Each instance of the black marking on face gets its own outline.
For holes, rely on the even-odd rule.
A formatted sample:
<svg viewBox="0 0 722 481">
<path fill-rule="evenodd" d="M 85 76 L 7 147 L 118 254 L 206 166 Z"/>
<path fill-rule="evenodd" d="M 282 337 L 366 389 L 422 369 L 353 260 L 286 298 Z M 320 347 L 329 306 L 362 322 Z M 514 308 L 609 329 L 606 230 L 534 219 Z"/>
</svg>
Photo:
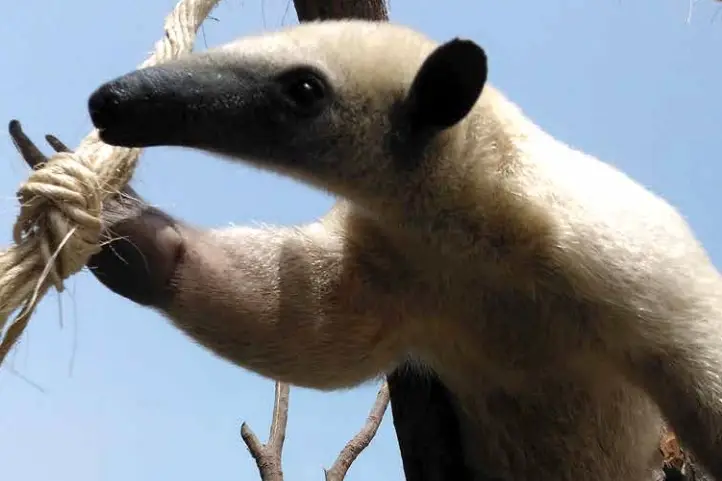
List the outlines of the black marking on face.
<svg viewBox="0 0 722 481">
<path fill-rule="evenodd" d="M 299 117 L 312 117 L 319 114 L 322 109 L 327 105 L 329 99 L 330 87 L 323 74 L 314 69 L 306 67 L 298 67 L 282 73 L 276 78 L 284 95 L 294 106 L 296 113 Z"/>
<path fill-rule="evenodd" d="M 438 132 L 434 129 L 415 129 L 409 121 L 409 111 L 406 103 L 400 101 L 393 105 L 389 113 L 391 129 L 386 135 L 385 146 L 393 162 L 394 167 L 400 172 L 411 173 L 420 169 L 424 164 L 428 148 Z"/>
<path fill-rule="evenodd" d="M 309 66 L 297 66 L 277 73 L 265 65 L 239 66 L 211 57 L 200 57 L 138 70 L 107 82 L 91 94 L 88 104 L 90 116 L 103 141 L 112 145 L 128 147 L 177 146 L 196 148 L 238 157 L 258 158 L 262 160 L 281 159 L 293 156 L 288 150 L 314 129 L 314 122 L 325 115 L 334 98 L 333 90 L 323 74 Z"/>
</svg>

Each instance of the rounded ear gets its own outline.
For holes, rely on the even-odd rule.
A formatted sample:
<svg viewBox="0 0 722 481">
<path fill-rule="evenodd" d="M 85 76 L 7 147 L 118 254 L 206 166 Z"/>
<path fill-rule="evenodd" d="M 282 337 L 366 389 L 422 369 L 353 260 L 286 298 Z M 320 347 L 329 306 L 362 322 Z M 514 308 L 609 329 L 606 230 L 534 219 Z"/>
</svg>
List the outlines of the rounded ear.
<svg viewBox="0 0 722 481">
<path fill-rule="evenodd" d="M 410 89 L 406 102 L 409 108 L 409 119 L 415 128 L 431 128 L 442 129 L 450 127 L 464 118 L 471 110 L 481 93 L 486 82 L 488 73 L 486 52 L 473 41 L 456 38 L 437 47 L 426 59 L 417 73 Z"/>
</svg>

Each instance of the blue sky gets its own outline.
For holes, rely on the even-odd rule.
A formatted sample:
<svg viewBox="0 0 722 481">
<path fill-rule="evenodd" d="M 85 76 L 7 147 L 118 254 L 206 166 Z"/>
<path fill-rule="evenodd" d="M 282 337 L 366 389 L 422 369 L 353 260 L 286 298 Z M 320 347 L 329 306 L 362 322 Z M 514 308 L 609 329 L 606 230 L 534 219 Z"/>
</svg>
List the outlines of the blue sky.
<svg viewBox="0 0 722 481">
<path fill-rule="evenodd" d="M 707 0 L 699 0 L 689 24 L 687 0 L 547 0 L 541 1 L 391 0 L 391 19 L 420 29 L 440 41 L 459 35 L 473 38 L 488 50 L 491 81 L 554 136 L 622 168 L 644 185 L 664 196 L 681 210 L 718 264 L 722 258 L 722 217 L 719 213 L 722 145 L 722 64 L 718 61 L 722 42 L 722 7 Z M 67 293 L 48 295 L 34 318 L 24 340 L 0 374 L 0 462 L 5 478 L 26 481 L 158 481 L 230 481 L 258 479 L 256 469 L 237 433 L 245 419 L 265 441 L 271 412 L 273 383 L 221 361 L 189 341 L 154 312 L 139 308 L 107 291 L 85 272 L 69 280 Z M 28 172 L 5 133 L 6 121 L 18 117 L 34 139 L 50 131 L 73 147 L 91 128 L 85 108 L 88 94 L 102 82 L 131 69 L 143 59 L 162 31 L 162 21 L 176 0 L 72 1 L 27 0 L 5 4 L 0 32 L 0 120 L 3 124 L 0 146 L 0 243 L 7 245 L 17 209 L 13 194 Z M 309 221 L 326 211 L 333 200 L 292 181 L 192 152 L 161 148 L 145 151 L 133 184 L 148 200 L 196 224 L 210 226 L 257 221 L 285 224 Z M 287 481 L 319 479 L 347 440 L 362 425 L 378 387 L 371 385 L 345 392 L 327 394 L 293 388 L 284 465 Z M 200 44 L 215 45 L 247 33 L 296 22 L 294 9 L 284 0 L 225 0 L 213 14 L 219 21 L 207 21 Z M 403 479 L 389 412 L 375 441 L 350 470 L 348 481 Z"/>
</svg>

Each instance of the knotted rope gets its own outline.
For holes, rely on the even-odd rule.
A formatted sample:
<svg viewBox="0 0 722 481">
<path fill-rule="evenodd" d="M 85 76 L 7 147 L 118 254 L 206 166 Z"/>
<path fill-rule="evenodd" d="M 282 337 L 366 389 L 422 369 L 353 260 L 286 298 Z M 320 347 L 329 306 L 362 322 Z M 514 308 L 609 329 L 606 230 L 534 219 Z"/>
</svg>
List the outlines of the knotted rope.
<svg viewBox="0 0 722 481">
<path fill-rule="evenodd" d="M 23 333 L 38 302 L 51 287 L 62 293 L 64 280 L 81 270 L 93 254 L 99 251 L 102 206 L 105 199 L 119 192 L 131 179 L 141 150 L 113 147 L 100 141 L 97 130 L 93 130 L 80 144 L 75 152 L 61 152 L 54 155 L 44 164 L 33 171 L 17 193 L 21 208 L 13 230 L 14 245 L 0 254 L 0 364 Z M 165 20 L 163 38 L 155 44 L 155 51 L 139 68 L 158 64 L 192 51 L 198 29 L 220 0 L 180 0 Z M 5 330 L 9 316 L 20 309 L 11 325 Z"/>
</svg>

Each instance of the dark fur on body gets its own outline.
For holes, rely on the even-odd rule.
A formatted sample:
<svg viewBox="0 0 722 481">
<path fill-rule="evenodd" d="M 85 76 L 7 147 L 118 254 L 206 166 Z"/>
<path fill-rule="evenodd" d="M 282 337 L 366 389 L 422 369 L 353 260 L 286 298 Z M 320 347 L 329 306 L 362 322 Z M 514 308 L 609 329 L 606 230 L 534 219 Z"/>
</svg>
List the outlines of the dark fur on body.
<svg viewBox="0 0 722 481">
<path fill-rule="evenodd" d="M 106 226 L 114 240 L 89 265 L 103 284 L 124 297 L 159 310 L 181 330 L 223 358 L 271 378 L 323 390 L 355 386 L 412 359 L 420 376 L 435 371 L 451 393 L 461 429 L 465 457 L 476 479 L 637 481 L 648 478 L 659 463 L 658 441 L 664 416 L 711 474 L 722 481 L 722 280 L 682 219 L 672 207 L 608 165 L 550 138 L 486 82 L 486 54 L 473 42 L 456 40 L 439 45 L 408 29 L 385 23 L 343 21 L 308 24 L 236 42 L 159 67 L 137 71 L 103 85 L 90 97 L 89 112 L 106 143 L 127 146 L 175 145 L 206 150 L 285 174 L 340 196 L 337 205 L 322 220 L 305 226 L 200 230 L 130 198 L 107 206 Z"/>
</svg>

